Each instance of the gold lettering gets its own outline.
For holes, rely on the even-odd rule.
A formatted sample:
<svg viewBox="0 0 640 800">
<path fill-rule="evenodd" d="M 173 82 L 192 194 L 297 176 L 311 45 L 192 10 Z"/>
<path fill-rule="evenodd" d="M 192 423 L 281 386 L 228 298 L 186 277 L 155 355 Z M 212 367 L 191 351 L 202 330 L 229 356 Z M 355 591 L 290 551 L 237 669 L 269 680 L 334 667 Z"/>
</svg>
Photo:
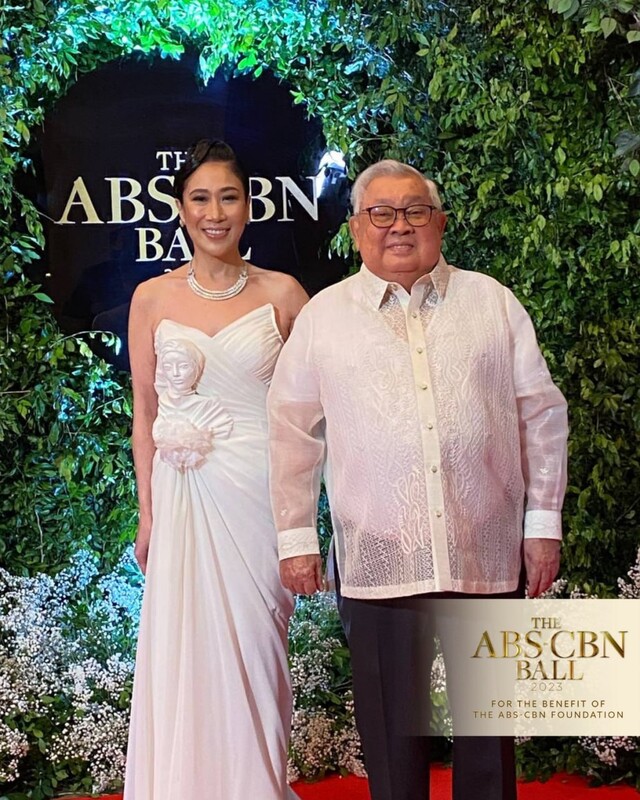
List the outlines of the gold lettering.
<svg viewBox="0 0 640 800">
<path fill-rule="evenodd" d="M 74 182 L 66 205 L 62 215 L 56 222 L 59 224 L 75 224 L 67 218 L 73 206 L 81 206 L 86 216 L 86 220 L 82 221 L 82 224 L 103 224 L 97 213 L 82 177 L 78 177 Z"/>
<path fill-rule="evenodd" d="M 566 634 L 573 642 L 574 638 L 574 632 L 572 631 L 560 630 L 553 634 L 550 640 L 550 648 L 553 655 L 558 658 L 562 659 L 564 658 L 569 659 L 574 657 L 575 653 L 575 648 L 572 649 L 570 653 L 564 654 L 558 651 L 556 644 L 558 639 L 561 635 Z"/>
<path fill-rule="evenodd" d="M 525 654 L 529 658 L 539 658 L 543 652 L 543 648 L 542 644 L 538 639 L 540 632 L 536 630 L 531 630 L 526 633 L 525 638 L 526 644 L 533 648 L 533 652 L 526 652 Z"/>
<path fill-rule="evenodd" d="M 515 631 L 502 631 L 503 649 L 503 658 L 517 658 L 522 655 L 522 649 L 519 644 L 520 638 L 519 633 Z M 515 647 L 515 651 L 511 651 L 511 647 Z"/>
<path fill-rule="evenodd" d="M 479 654 L 482 647 L 487 648 L 489 657 L 494 658 L 496 657 L 496 653 L 487 630 L 482 635 L 481 639 L 475 652 L 472 658 L 478 658 L 483 657 Z"/>
<path fill-rule="evenodd" d="M 621 637 L 620 643 L 618 643 L 608 631 L 604 631 L 603 634 L 604 638 L 602 658 L 607 658 L 609 657 L 606 652 L 606 647 L 608 641 L 623 659 L 625 656 L 625 635 L 628 631 L 618 631 Z"/>
<path fill-rule="evenodd" d="M 579 658 L 590 658 L 598 656 L 599 650 L 597 643 L 598 637 L 597 633 L 593 631 L 579 631 Z M 587 654 L 587 647 L 591 649 L 590 654 Z"/>
</svg>

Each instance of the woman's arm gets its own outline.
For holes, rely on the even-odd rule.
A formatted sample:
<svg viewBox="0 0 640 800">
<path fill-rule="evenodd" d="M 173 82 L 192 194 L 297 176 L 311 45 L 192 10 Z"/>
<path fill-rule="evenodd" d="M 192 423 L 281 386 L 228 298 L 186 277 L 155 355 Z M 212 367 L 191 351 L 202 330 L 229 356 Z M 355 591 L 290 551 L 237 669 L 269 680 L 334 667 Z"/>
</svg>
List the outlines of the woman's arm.
<svg viewBox="0 0 640 800">
<path fill-rule="evenodd" d="M 155 447 L 152 436 L 152 426 L 157 413 L 158 400 L 154 385 L 156 361 L 153 337 L 154 333 L 153 300 L 155 292 L 148 284 L 142 284 L 135 290 L 131 304 L 129 322 L 129 351 L 131 367 L 133 392 L 133 421 L 132 446 L 138 494 L 139 510 L 139 522 L 135 548 L 135 555 L 142 572 L 146 571 L 147 556 L 151 536 L 152 514 L 151 483 L 152 464 L 155 451 Z"/>
<path fill-rule="evenodd" d="M 294 281 L 295 284 L 287 294 L 287 302 L 289 314 L 289 319 L 288 334 L 290 334 L 295 320 L 303 307 L 309 300 L 309 296 L 300 284 L 296 281 Z"/>
<path fill-rule="evenodd" d="M 296 279 L 291 276 L 281 273 L 274 273 L 277 278 L 277 295 L 275 299 L 279 327 L 285 341 L 290 334 L 295 320 L 303 306 L 308 302 L 309 297 L 304 289 Z"/>
</svg>

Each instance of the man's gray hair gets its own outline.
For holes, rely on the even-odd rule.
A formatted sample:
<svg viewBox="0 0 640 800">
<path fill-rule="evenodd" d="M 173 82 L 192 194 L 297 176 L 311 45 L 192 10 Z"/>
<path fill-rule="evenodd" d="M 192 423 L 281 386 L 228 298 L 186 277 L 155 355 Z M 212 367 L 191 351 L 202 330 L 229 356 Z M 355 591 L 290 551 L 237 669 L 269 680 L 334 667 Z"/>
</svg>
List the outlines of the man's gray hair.
<svg viewBox="0 0 640 800">
<path fill-rule="evenodd" d="M 442 203 L 435 182 L 427 178 L 415 168 L 411 166 L 392 159 L 384 159 L 368 167 L 356 179 L 351 190 L 351 203 L 354 213 L 359 212 L 363 196 L 368 186 L 374 179 L 386 176 L 409 177 L 417 177 L 423 181 L 427 187 L 432 204 L 438 209 L 442 209 Z"/>
</svg>

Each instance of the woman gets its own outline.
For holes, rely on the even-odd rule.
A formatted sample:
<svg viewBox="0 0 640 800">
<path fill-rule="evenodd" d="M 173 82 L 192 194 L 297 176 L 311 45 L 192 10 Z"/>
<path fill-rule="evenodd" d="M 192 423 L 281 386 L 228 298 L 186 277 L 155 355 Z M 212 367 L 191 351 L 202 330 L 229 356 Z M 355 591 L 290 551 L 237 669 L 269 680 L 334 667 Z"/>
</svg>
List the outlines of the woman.
<svg viewBox="0 0 640 800">
<path fill-rule="evenodd" d="M 240 256 L 239 241 L 250 214 L 249 183 L 232 150 L 224 142 L 204 140 L 191 149 L 174 185 L 181 222 L 191 237 L 194 255 L 188 264 L 138 286 L 131 303 L 129 341 L 134 396 L 133 447 L 141 517 L 134 551 L 146 579 L 136 666 L 124 800 L 282 800 L 293 795 L 285 782 L 291 699 L 287 662 L 287 628 L 293 598 L 279 583 L 275 532 L 268 500 L 265 397 L 276 358 L 298 312 L 308 298 L 294 278 L 248 264 Z"/>
</svg>

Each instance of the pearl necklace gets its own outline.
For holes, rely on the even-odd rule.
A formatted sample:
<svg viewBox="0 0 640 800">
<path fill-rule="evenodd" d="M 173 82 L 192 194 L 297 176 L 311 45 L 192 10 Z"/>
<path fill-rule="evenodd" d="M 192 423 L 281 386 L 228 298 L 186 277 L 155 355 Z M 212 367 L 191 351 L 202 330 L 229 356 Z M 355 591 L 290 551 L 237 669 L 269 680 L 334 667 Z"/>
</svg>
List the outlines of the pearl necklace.
<svg viewBox="0 0 640 800">
<path fill-rule="evenodd" d="M 244 288 L 248 279 L 248 271 L 246 262 L 243 261 L 243 266 L 236 282 L 226 290 L 211 290 L 204 287 L 198 282 L 195 276 L 195 271 L 192 259 L 189 263 L 189 269 L 187 275 L 187 282 L 191 290 L 200 297 L 210 300 L 219 301 L 229 299 L 239 294 Z"/>
</svg>

